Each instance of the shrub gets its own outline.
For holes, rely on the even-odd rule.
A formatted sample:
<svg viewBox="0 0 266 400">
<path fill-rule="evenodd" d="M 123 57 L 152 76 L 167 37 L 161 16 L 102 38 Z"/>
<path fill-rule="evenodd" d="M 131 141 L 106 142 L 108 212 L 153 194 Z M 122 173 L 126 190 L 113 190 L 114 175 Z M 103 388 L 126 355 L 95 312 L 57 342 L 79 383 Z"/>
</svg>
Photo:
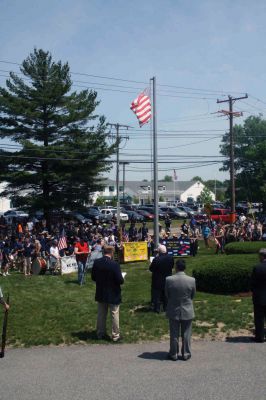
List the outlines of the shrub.
<svg viewBox="0 0 266 400">
<path fill-rule="evenodd" d="M 195 267 L 193 268 L 192 273 L 196 280 L 196 285 L 198 290 L 211 293 L 224 294 L 246 292 L 250 290 L 250 279 L 253 268 L 257 261 L 257 257 L 254 255 L 232 255 L 228 256 L 223 256 L 211 259 L 202 259 L 200 263 Z"/>
<path fill-rule="evenodd" d="M 225 246 L 225 250 L 226 254 L 251 254 L 258 253 L 261 248 L 264 247 L 263 242 L 258 241 L 256 242 L 234 242 L 230 243 Z"/>
</svg>

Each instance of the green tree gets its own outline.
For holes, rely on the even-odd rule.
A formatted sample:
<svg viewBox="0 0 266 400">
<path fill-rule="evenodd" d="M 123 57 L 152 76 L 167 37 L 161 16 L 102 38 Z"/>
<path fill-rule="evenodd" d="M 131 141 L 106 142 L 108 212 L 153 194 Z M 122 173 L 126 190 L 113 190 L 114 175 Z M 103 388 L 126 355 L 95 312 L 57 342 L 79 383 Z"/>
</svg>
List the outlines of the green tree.
<svg viewBox="0 0 266 400">
<path fill-rule="evenodd" d="M 241 200 L 256 201 L 264 202 L 264 210 L 266 207 L 266 189 L 265 185 L 266 177 L 266 160 L 265 156 L 266 152 L 266 121 L 260 116 L 249 116 L 244 122 L 244 126 L 238 125 L 234 126 L 235 150 L 236 191 L 236 197 L 237 201 Z M 227 158 L 224 162 L 221 169 L 225 171 L 229 170 L 229 157 L 230 151 L 229 138 L 229 134 L 227 133 L 223 136 L 221 148 L 221 154 Z"/>
<path fill-rule="evenodd" d="M 159 180 L 160 182 L 164 181 L 165 182 L 172 182 L 173 180 L 172 176 L 170 175 L 165 175 L 163 179 Z"/>
<path fill-rule="evenodd" d="M 226 181 L 223 182 L 218 180 L 215 180 L 211 179 L 213 180 L 208 180 L 203 182 L 208 188 L 211 191 L 216 194 L 216 200 L 220 201 L 224 201 L 225 197 L 225 194 L 228 188 L 228 182 Z"/>
<path fill-rule="evenodd" d="M 95 110 L 99 103 L 96 92 L 85 90 L 79 92 L 71 91 L 72 82 L 68 63 L 54 62 L 50 53 L 42 50 L 35 50 L 24 60 L 20 69 L 22 77 L 12 72 L 6 82 L 6 88 L 0 88 L 0 137 L 13 141 L 13 150 L 9 151 L 5 150 L 0 150 L 1 170 L 0 178 L 8 182 L 7 186 L 2 195 L 11 197 L 16 206 L 32 209 L 43 209 L 47 218 L 51 209 L 64 207 L 69 209 L 73 209 L 81 206 L 88 201 L 90 193 L 101 189 L 101 175 L 110 169 L 109 157 L 113 154 L 115 147 L 107 144 L 106 126 L 104 117 L 95 114 Z"/>
<path fill-rule="evenodd" d="M 199 201 L 204 204 L 209 203 L 213 202 L 212 201 L 211 191 L 209 190 L 207 186 L 205 186 L 202 190 L 199 197 Z"/>
<path fill-rule="evenodd" d="M 197 181 L 204 183 L 203 179 L 201 178 L 202 177 L 196 176 L 194 177 L 190 180 L 198 182 Z"/>
</svg>

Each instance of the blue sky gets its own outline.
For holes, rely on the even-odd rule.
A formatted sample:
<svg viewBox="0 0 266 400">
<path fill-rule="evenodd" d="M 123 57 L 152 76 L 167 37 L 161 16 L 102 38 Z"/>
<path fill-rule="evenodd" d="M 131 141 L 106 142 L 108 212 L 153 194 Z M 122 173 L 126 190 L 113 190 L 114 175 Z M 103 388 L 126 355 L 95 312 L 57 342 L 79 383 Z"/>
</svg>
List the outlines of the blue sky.
<svg viewBox="0 0 266 400">
<path fill-rule="evenodd" d="M 249 99 L 234 104 L 235 110 L 244 110 L 244 118 L 239 118 L 234 121 L 240 123 L 251 114 L 263 113 L 266 109 L 266 95 L 265 91 L 266 71 L 265 35 L 266 31 L 266 2 L 262 0 L 251 1 L 241 0 L 230 1 L 206 0 L 125 1 L 55 0 L 38 1 L 34 0 L 1 0 L 0 29 L 1 44 L 0 49 L 0 60 L 20 62 L 36 47 L 51 51 L 55 60 L 68 61 L 72 71 L 95 75 L 147 82 L 142 84 L 73 75 L 74 84 L 113 90 L 97 90 L 101 103 L 98 111 L 106 116 L 109 122 L 125 124 L 138 128 L 136 118 L 129 109 L 129 105 L 139 92 L 147 86 L 151 77 L 155 75 L 158 84 L 170 87 L 158 86 L 158 146 L 160 160 L 176 157 L 172 164 L 159 164 L 159 178 L 176 170 L 179 180 L 187 180 L 198 174 L 204 179 L 228 179 L 228 173 L 219 172 L 219 165 L 189 168 L 192 164 L 179 164 L 183 157 L 197 155 L 215 157 L 219 156 L 219 146 L 222 133 L 228 129 L 228 120 L 215 114 L 218 109 L 227 109 L 227 104 L 217 105 L 216 98 L 225 98 L 229 94 L 239 96 L 238 92 L 249 94 Z M 149 125 L 145 125 L 140 133 L 128 132 L 130 139 L 122 144 L 121 159 L 133 161 L 127 166 L 127 179 L 149 179 L 151 175 L 149 164 L 133 164 L 136 159 L 150 159 L 150 140 Z M 0 70 L 17 70 L 16 65 L 0 63 Z M 183 132 L 167 134 L 161 130 Z M 0 84 L 4 84 L 5 78 L 0 76 Z M 116 176 L 113 171 L 109 177 Z M 107 85 L 119 85 L 123 88 Z M 74 90 L 81 89 L 75 85 Z M 189 90 L 180 88 L 196 88 Z"/>
</svg>

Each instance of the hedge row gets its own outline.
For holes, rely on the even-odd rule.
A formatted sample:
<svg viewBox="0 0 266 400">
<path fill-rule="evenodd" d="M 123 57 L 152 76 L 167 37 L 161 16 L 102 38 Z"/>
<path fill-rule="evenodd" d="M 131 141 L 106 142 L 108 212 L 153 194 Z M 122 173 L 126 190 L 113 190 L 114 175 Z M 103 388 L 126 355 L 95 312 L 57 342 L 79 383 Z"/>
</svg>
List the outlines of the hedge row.
<svg viewBox="0 0 266 400">
<path fill-rule="evenodd" d="M 255 255 L 231 255 L 222 257 L 218 256 L 215 258 L 202 260 L 197 266 L 193 268 L 192 273 L 196 280 L 197 290 L 211 293 L 222 294 L 226 294 L 244 292 L 250 291 L 250 280 L 252 271 L 254 266 L 258 260 Z"/>
<path fill-rule="evenodd" d="M 264 242 L 259 241 L 255 242 L 234 242 L 230 243 L 225 246 L 225 250 L 226 254 L 251 254 L 258 253 L 261 248 L 266 247 L 266 243 Z"/>
</svg>

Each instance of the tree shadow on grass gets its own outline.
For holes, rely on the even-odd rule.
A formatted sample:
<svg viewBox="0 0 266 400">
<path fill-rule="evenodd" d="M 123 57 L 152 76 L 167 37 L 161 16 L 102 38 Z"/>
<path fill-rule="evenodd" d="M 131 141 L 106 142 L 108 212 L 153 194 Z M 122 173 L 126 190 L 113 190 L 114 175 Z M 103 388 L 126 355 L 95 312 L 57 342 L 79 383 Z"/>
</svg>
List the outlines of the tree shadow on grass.
<svg viewBox="0 0 266 400">
<path fill-rule="evenodd" d="M 168 353 L 163 351 L 159 351 L 155 352 L 145 352 L 137 356 L 140 358 L 148 360 L 154 360 L 163 361 L 167 361 L 167 359 Z"/>
<path fill-rule="evenodd" d="M 64 282 L 66 285 L 71 284 L 78 285 L 78 281 L 76 280 L 68 280 Z"/>
<path fill-rule="evenodd" d="M 137 313 L 146 313 L 153 312 L 153 310 L 151 306 L 149 305 L 139 305 L 135 307 L 134 308 L 134 312 Z"/>
<path fill-rule="evenodd" d="M 101 340 L 98 339 L 96 330 L 91 330 L 93 331 L 85 331 L 71 332 L 71 336 L 77 338 L 81 341 L 99 341 L 97 342 L 106 341 L 111 341 L 111 338 L 108 336 Z"/>
</svg>

